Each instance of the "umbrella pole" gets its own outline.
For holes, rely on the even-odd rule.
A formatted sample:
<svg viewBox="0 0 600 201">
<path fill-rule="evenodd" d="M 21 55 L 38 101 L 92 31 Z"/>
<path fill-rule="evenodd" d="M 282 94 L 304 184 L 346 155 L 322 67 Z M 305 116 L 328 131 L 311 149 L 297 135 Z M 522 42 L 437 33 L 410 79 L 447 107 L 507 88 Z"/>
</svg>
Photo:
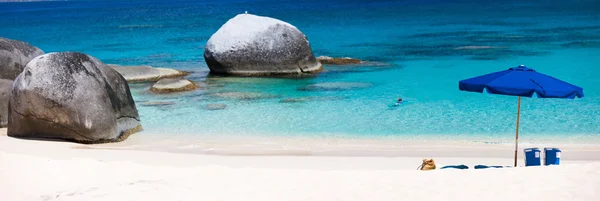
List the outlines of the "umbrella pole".
<svg viewBox="0 0 600 201">
<path fill-rule="evenodd" d="M 518 146 L 519 127 L 520 113 L 521 98 L 519 95 L 518 100 L 518 110 L 517 114 L 516 131 L 515 147 L 514 158 L 514 167 L 518 166 L 517 165 L 517 162 Z"/>
</svg>

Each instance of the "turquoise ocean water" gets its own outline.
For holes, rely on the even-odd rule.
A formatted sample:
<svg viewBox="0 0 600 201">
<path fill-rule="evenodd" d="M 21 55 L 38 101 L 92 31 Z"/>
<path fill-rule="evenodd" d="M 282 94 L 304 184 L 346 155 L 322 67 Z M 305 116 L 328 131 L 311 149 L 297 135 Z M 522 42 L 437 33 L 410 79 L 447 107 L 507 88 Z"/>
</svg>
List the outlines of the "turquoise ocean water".
<svg viewBox="0 0 600 201">
<path fill-rule="evenodd" d="M 127 1 L 67 1 L 12 3 L 0 3 L 0 36 L 29 42 L 47 52 L 64 51 L 78 51 L 92 55 L 109 64 L 140 65 L 174 68 L 193 72 L 188 78 L 198 82 L 203 88 L 193 92 L 157 96 L 147 91 L 151 84 L 131 84 L 145 130 L 143 134 L 154 135 L 316 136 L 334 136 L 372 138 L 376 137 L 466 139 L 473 137 L 508 140 L 512 139 L 515 127 L 517 97 L 462 92 L 457 89 L 459 80 L 516 66 L 522 64 L 584 88 L 585 98 L 572 100 L 525 98 L 522 103 L 521 124 L 521 139 L 554 139 L 600 144 L 600 0 L 545 1 L 445 1 L 441 0 L 367 1 L 316 1 L 234 0 L 212 1 L 144 1 Z M 244 11 L 257 15 L 274 17 L 293 24 L 306 34 L 316 56 L 324 55 L 338 57 L 347 56 L 371 61 L 366 65 L 348 66 L 325 66 L 325 71 L 314 77 L 302 78 L 225 78 L 210 76 L 203 58 L 204 45 L 211 35 L 227 20 Z M 327 90 L 303 90 L 308 85 L 329 82 L 345 84 L 342 88 Z M 215 95 L 224 92 L 242 94 L 245 98 L 220 97 Z M 207 104 L 226 104 L 225 110 L 206 110 Z M 167 101 L 172 105 L 155 106 L 145 105 L 150 101 Z M 389 108 L 399 96 L 406 101 L 401 107 Z M 464 49 L 463 46 L 491 46 L 483 49 Z"/>
</svg>

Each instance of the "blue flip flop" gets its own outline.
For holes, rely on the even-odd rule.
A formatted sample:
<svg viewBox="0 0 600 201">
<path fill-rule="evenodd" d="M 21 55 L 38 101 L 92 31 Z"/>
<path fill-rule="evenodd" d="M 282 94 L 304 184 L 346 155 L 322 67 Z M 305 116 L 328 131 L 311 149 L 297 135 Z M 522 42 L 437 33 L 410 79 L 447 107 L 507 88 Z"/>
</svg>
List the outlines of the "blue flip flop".
<svg viewBox="0 0 600 201">
<path fill-rule="evenodd" d="M 469 169 L 469 167 L 463 164 L 464 165 L 453 165 L 445 166 L 439 169 L 446 169 L 450 168 L 459 169 Z"/>
<path fill-rule="evenodd" d="M 477 165 L 473 168 L 476 169 L 480 169 L 495 168 L 503 168 L 503 166 L 493 166 L 481 165 Z"/>
</svg>

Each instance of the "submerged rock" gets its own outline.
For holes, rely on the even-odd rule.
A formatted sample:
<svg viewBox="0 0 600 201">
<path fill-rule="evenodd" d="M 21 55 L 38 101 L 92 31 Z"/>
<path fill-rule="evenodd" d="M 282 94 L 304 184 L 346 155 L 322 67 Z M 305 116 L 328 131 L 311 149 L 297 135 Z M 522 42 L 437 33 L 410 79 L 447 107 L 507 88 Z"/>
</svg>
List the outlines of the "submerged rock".
<svg viewBox="0 0 600 201">
<path fill-rule="evenodd" d="M 156 83 L 150 88 L 150 91 L 157 93 L 166 93 L 177 92 L 196 90 L 199 87 L 191 81 L 186 79 L 180 78 L 166 78 L 160 80 Z"/>
<path fill-rule="evenodd" d="M 245 100 L 254 100 L 263 99 L 276 98 L 279 96 L 253 92 L 222 92 L 218 93 L 214 93 L 209 95 L 218 98 L 232 99 Z"/>
<path fill-rule="evenodd" d="M 8 116 L 8 104 L 13 81 L 9 80 L 3 79 L 0 79 L 0 128 L 6 127 L 7 126 Z"/>
<path fill-rule="evenodd" d="M 304 97 L 286 98 L 282 99 L 278 102 L 283 103 L 300 103 L 312 101 L 326 101 L 341 100 L 345 99 L 345 97 L 331 96 L 307 96 L 309 97 Z"/>
<path fill-rule="evenodd" d="M 145 106 L 164 106 L 173 105 L 176 103 L 172 101 L 148 101 L 143 103 L 140 105 Z"/>
<path fill-rule="evenodd" d="M 121 66 L 109 64 L 108 66 L 112 67 L 115 70 L 125 78 L 129 82 L 150 82 L 157 81 L 164 78 L 175 78 L 182 77 L 188 75 L 188 72 L 179 71 L 174 69 L 166 68 L 156 68 L 149 66 Z"/>
<path fill-rule="evenodd" d="M 344 90 L 348 90 L 360 88 L 367 88 L 372 86 L 373 85 L 369 83 L 353 82 L 328 82 L 324 83 L 321 83 L 313 84 L 303 87 L 298 88 L 298 90 L 307 91 L 331 91 Z"/>
<path fill-rule="evenodd" d="M 226 109 L 227 105 L 225 104 L 209 104 L 204 107 L 207 110 L 221 110 Z"/>
<path fill-rule="evenodd" d="M 462 46 L 454 48 L 456 50 L 477 50 L 494 49 L 505 48 L 507 47 L 493 46 Z"/>
<path fill-rule="evenodd" d="M 128 135 L 141 130 L 139 115 L 129 89 L 127 82 L 120 74 L 97 59 L 85 54 L 73 52 L 62 52 L 42 55 L 35 58 L 27 64 L 23 72 L 14 82 L 9 102 L 9 113 L 8 136 L 23 137 L 60 139 L 84 143 L 99 143 L 120 141 L 126 139 Z"/>
<path fill-rule="evenodd" d="M 25 42 L 0 37 L 0 79 L 4 79 L 13 80 L 22 72 L 26 64 L 34 58 L 40 55 L 44 54 L 44 52 L 38 48 L 31 45 Z"/>
<path fill-rule="evenodd" d="M 208 41 L 204 53 L 204 57 L 211 72 L 217 74 L 241 75 L 252 76 L 284 74 L 298 74 L 316 72 L 321 70 L 322 66 L 315 58 L 306 36 L 291 24 L 272 18 L 259 16 L 248 14 L 239 14 L 225 23 Z"/>
<path fill-rule="evenodd" d="M 338 58 L 334 58 L 326 56 L 319 56 L 318 58 L 317 56 L 317 60 L 323 64 L 341 65 L 356 64 L 360 64 L 362 61 L 358 59 L 348 57 Z"/>
<path fill-rule="evenodd" d="M 312 98 L 310 97 L 299 97 L 297 98 L 285 98 L 279 101 L 281 103 L 297 103 L 306 102 L 312 100 Z"/>
</svg>

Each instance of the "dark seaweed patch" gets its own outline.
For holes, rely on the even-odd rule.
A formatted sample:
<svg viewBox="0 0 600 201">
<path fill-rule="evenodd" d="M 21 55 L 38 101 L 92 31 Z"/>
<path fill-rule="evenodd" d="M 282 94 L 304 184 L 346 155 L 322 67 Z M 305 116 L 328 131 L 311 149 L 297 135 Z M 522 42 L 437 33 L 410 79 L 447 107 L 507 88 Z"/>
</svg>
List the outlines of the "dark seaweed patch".
<svg viewBox="0 0 600 201">
<path fill-rule="evenodd" d="M 551 28 L 531 29 L 525 29 L 522 31 L 537 34 L 560 34 L 578 32 L 599 31 L 600 31 L 600 26 L 577 26 L 575 27 L 557 27 Z"/>
<path fill-rule="evenodd" d="M 334 67 L 326 68 L 325 71 L 327 73 L 357 73 L 376 72 L 383 71 L 392 69 L 392 67 L 390 66 L 381 67 L 377 66 L 378 67 Z"/>
<path fill-rule="evenodd" d="M 117 28 L 124 29 L 145 29 L 158 28 L 162 28 L 163 26 L 163 25 L 145 24 L 133 24 L 131 25 L 121 25 L 117 26 Z"/>
<path fill-rule="evenodd" d="M 207 36 L 201 36 L 197 37 L 185 37 L 173 38 L 167 39 L 167 42 L 171 44 L 184 44 L 189 43 L 204 42 L 208 40 L 210 38 Z"/>
<path fill-rule="evenodd" d="M 471 42 L 477 43 L 498 44 L 507 44 L 511 45 L 512 44 L 533 43 L 550 42 L 554 39 L 550 36 L 543 36 L 521 35 L 515 35 L 495 34 L 489 35 L 478 35 L 468 36 L 464 38 Z"/>
<path fill-rule="evenodd" d="M 94 48 L 105 48 L 126 47 L 130 45 L 123 43 L 113 43 L 111 44 L 98 44 L 91 46 Z"/>
<path fill-rule="evenodd" d="M 456 45 L 448 44 L 421 45 L 415 44 L 407 44 L 399 47 L 391 53 L 396 52 L 401 53 L 406 56 L 423 57 L 431 57 L 450 56 L 457 55 L 457 53 L 463 51 L 453 51 L 453 49 L 457 47 Z"/>
<path fill-rule="evenodd" d="M 562 47 L 569 48 L 600 48 L 600 41 L 573 41 L 575 42 L 570 42 L 561 44 Z"/>
<path fill-rule="evenodd" d="M 495 56 L 472 56 L 468 58 L 471 60 L 497 60 L 501 59 L 501 57 Z"/>
<path fill-rule="evenodd" d="M 449 38 L 447 37 L 454 38 L 463 38 L 468 36 L 487 35 L 495 34 L 499 34 L 502 32 L 492 31 L 453 31 L 449 32 L 437 32 L 427 33 L 415 34 L 407 37 L 410 38 L 422 38 L 426 39 L 439 38 Z"/>
<path fill-rule="evenodd" d="M 147 58 L 154 59 L 161 59 L 172 58 L 173 56 L 172 54 L 168 53 L 159 53 L 155 54 L 152 54 L 147 56 Z"/>
<path fill-rule="evenodd" d="M 366 47 L 386 48 L 391 48 L 395 46 L 394 44 L 390 43 L 358 43 L 354 44 L 344 45 L 343 47 L 355 48 Z"/>
<path fill-rule="evenodd" d="M 373 85 L 372 83 L 350 82 L 325 82 L 323 83 L 318 83 L 300 87 L 297 88 L 298 91 L 342 91 L 359 89 L 372 87 Z"/>
<path fill-rule="evenodd" d="M 537 23 L 527 22 L 520 22 L 500 21 L 474 21 L 472 22 L 442 22 L 429 24 L 429 26 L 433 26 L 437 27 L 438 26 L 459 25 L 471 25 L 488 26 L 492 26 L 513 27 L 517 27 L 532 26 L 536 24 Z"/>
<path fill-rule="evenodd" d="M 292 97 L 284 98 L 279 101 L 281 103 L 300 103 L 316 101 L 331 101 L 342 100 L 347 99 L 347 97 L 339 96 L 309 96 L 305 97 Z"/>
<path fill-rule="evenodd" d="M 442 57 L 448 57 L 465 56 L 477 60 L 495 60 L 515 56 L 537 56 L 545 54 L 545 52 L 531 51 L 508 48 L 509 47 L 493 46 L 481 46 L 477 48 L 464 48 L 468 46 L 460 46 L 456 44 L 435 44 L 431 45 L 427 44 L 403 44 L 391 49 L 389 49 L 383 54 L 388 55 L 395 55 L 395 57 L 400 57 L 406 60 L 409 59 L 425 59 L 434 58 L 438 59 Z"/>
</svg>

